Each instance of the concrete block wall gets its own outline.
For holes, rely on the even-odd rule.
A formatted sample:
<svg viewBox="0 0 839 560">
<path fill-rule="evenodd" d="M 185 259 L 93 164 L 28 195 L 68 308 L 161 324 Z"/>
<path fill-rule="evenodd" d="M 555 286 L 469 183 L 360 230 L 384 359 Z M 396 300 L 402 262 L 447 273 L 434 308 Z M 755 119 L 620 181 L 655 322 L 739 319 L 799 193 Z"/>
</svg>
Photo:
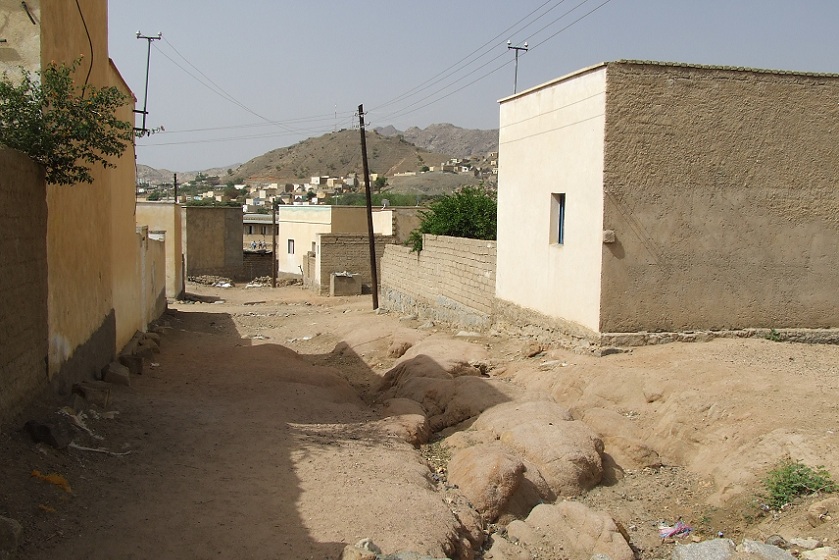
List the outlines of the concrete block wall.
<svg viewBox="0 0 839 560">
<path fill-rule="evenodd" d="M 316 281 L 310 287 L 322 294 L 328 294 L 330 278 L 332 273 L 345 271 L 359 275 L 357 279 L 365 286 L 364 293 L 368 293 L 372 282 L 372 276 L 370 268 L 370 254 L 368 238 L 367 234 L 320 234 L 318 243 L 319 251 L 317 256 L 318 266 Z M 381 279 L 381 264 L 386 246 L 392 244 L 393 238 L 375 234 L 377 273 Z"/>
<path fill-rule="evenodd" d="M 47 248 L 46 244 L 47 214 L 44 177 L 41 168 L 20 152 L 0 148 L 0 245 L 0 360 L 0 422 L 7 421 L 40 392 L 47 388 L 48 323 Z"/>
<path fill-rule="evenodd" d="M 416 313 L 422 316 L 470 327 L 480 328 L 489 326 L 493 310 L 495 292 L 496 242 L 443 236 L 423 235 L 423 251 L 417 253 L 404 246 L 391 245 L 386 248 L 382 263 L 380 304 L 383 308 L 404 313 Z"/>
<path fill-rule="evenodd" d="M 243 256 L 243 276 L 235 279 L 248 280 L 252 280 L 261 277 L 271 277 L 273 273 L 272 268 L 272 264 L 274 261 L 274 254 L 271 252 L 264 252 L 244 251 Z"/>
</svg>

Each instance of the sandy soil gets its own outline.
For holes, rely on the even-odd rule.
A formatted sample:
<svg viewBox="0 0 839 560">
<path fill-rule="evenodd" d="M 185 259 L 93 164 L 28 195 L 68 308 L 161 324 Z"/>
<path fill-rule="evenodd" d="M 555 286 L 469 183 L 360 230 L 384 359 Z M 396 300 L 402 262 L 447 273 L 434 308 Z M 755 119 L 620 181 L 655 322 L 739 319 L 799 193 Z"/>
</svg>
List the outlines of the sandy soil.
<svg viewBox="0 0 839 560">
<path fill-rule="evenodd" d="M 386 353 L 397 331 L 454 336 L 459 330 L 440 325 L 420 331 L 421 321 L 373 312 L 369 298 L 320 298 L 298 287 L 221 289 L 189 285 L 202 301 L 172 304 L 162 319 L 162 351 L 128 387 L 113 386 L 109 410 L 87 408 L 84 419 L 91 434 L 70 426 L 75 443 L 113 454 L 37 445 L 16 425 L 3 428 L 2 443 L 0 515 L 16 519 L 25 527 L 18 558 L 337 558 L 344 546 L 369 536 L 386 552 L 410 550 L 441 556 L 454 553 L 460 525 L 450 496 L 432 476 L 422 452 L 389 433 L 373 406 L 381 378 L 395 360 Z M 643 348 L 597 359 L 554 349 L 527 359 L 520 352 L 528 341 L 490 336 L 469 339 L 490 351 L 489 376 L 553 398 L 600 433 L 616 458 L 625 457 L 612 482 L 577 498 L 619 520 L 644 558 L 666 558 L 672 545 L 658 540 L 658 524 L 685 520 L 700 537 L 815 536 L 834 546 L 839 545 L 839 516 L 814 529 L 804 519 L 810 497 L 781 514 L 763 511 L 760 478 L 785 455 L 839 474 L 839 348 L 743 339 Z M 58 410 L 73 402 L 69 396 L 37 404 L 19 419 L 70 423 Z M 625 440 L 641 441 L 661 458 L 653 465 L 634 464 Z M 34 471 L 65 477 L 67 489 L 31 475 Z"/>
</svg>

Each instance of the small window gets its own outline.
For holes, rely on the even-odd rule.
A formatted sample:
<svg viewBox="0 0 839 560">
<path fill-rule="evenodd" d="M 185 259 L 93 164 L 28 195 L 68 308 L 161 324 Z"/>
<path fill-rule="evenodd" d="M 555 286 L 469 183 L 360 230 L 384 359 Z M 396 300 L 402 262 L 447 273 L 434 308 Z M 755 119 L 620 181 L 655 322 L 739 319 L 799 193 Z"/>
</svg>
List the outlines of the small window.
<svg viewBox="0 0 839 560">
<path fill-rule="evenodd" d="M 550 243 L 563 245 L 565 241 L 565 230 L 566 200 L 566 193 L 553 193 L 551 203 L 551 234 Z"/>
<path fill-rule="evenodd" d="M 294 248 L 295 250 L 294 243 L 294 239 L 288 239 L 287 245 L 288 249 L 288 254 L 293 254 L 295 253 Z"/>
</svg>

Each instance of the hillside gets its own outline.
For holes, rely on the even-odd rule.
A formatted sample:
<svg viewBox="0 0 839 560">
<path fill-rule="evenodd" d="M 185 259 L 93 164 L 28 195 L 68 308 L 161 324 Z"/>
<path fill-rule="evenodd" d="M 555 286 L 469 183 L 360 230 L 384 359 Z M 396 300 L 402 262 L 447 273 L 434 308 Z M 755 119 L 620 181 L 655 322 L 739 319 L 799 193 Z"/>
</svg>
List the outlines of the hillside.
<svg viewBox="0 0 839 560">
<path fill-rule="evenodd" d="M 460 158 L 483 157 L 488 153 L 498 151 L 498 129 L 483 130 L 475 129 L 465 129 L 446 123 L 430 125 L 424 129 L 412 127 L 404 131 L 400 131 L 391 126 L 375 129 L 376 132 L 385 136 L 401 136 L 404 140 L 417 146 L 434 152 L 447 153 Z"/>
<path fill-rule="evenodd" d="M 368 131 L 367 140 L 370 172 L 386 175 L 395 192 L 448 192 L 461 184 L 477 183 L 477 179 L 446 174 L 427 174 L 416 177 L 394 177 L 395 173 L 420 170 L 423 166 L 434 167 L 451 158 L 472 158 L 476 165 L 486 169 L 488 162 L 484 157 L 490 152 L 497 151 L 498 130 L 470 130 L 447 124 L 433 124 L 424 129 L 414 127 L 402 132 L 391 126 Z M 305 183 L 313 176 L 346 176 L 352 173 L 362 174 L 359 130 L 344 130 L 300 141 L 293 145 L 272 150 L 241 165 L 231 165 L 200 171 L 204 175 L 219 177 L 224 184 L 230 181 L 238 183 Z M 138 182 L 155 185 L 172 183 L 173 171 L 137 165 Z M 193 180 L 199 171 L 179 172 L 178 179 L 181 183 Z M 484 180 L 491 183 L 495 178 L 491 176 Z"/>
<path fill-rule="evenodd" d="M 137 164 L 137 182 L 140 184 L 147 183 L 151 185 L 170 184 L 173 182 L 173 176 L 175 172 L 165 169 L 156 169 L 145 165 Z M 179 184 L 194 180 L 199 173 L 208 176 L 226 177 L 228 169 L 236 169 L 240 164 L 234 164 L 229 166 L 209 169 L 200 171 L 177 172 Z"/>
<path fill-rule="evenodd" d="M 237 182 L 264 182 L 297 183 L 307 181 L 310 177 L 319 175 L 346 176 L 352 173 L 362 174 L 362 166 L 359 130 L 343 130 L 314 138 L 307 139 L 291 146 L 272 150 L 245 163 L 237 168 L 230 178 Z M 386 136 L 368 130 L 367 137 L 368 160 L 370 172 L 391 176 L 398 172 L 416 171 L 423 166 L 436 166 L 453 157 L 446 153 L 436 153 L 420 148 L 396 136 Z"/>
</svg>

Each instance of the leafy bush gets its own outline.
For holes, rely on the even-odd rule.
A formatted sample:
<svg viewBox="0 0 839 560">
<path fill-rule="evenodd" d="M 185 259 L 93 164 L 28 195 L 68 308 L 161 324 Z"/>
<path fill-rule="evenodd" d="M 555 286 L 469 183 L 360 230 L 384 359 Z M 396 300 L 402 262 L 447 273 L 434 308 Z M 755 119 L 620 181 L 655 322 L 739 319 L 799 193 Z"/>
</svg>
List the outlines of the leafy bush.
<svg viewBox="0 0 839 560">
<path fill-rule="evenodd" d="M 817 492 L 836 492 L 837 486 L 829 474 L 821 465 L 814 469 L 797 461 L 789 459 L 784 460 L 777 466 L 769 472 L 763 482 L 768 494 L 768 505 L 775 509 L 779 509 L 786 504 L 790 503 L 796 497 Z"/>
<path fill-rule="evenodd" d="M 43 68 L 39 75 L 34 75 L 22 69 L 21 80 L 17 84 L 4 72 L 0 81 L 0 143 L 25 153 L 33 160 L 44 166 L 47 183 L 67 185 L 93 181 L 88 165 L 101 164 L 103 168 L 116 167 L 108 158 L 120 155 L 133 140 L 133 126 L 116 118 L 115 110 L 129 103 L 130 98 L 115 87 L 76 86 L 72 75 L 82 59 L 78 59 L 70 65 L 57 65 L 53 63 Z"/>
<path fill-rule="evenodd" d="M 495 240 L 497 236 L 497 202 L 494 194 L 477 188 L 467 187 L 458 192 L 441 197 L 430 204 L 428 210 L 421 212 L 422 220 L 419 228 L 413 231 L 409 237 L 408 242 L 413 251 L 422 251 L 422 234 L 443 235 L 476 239 Z"/>
</svg>

